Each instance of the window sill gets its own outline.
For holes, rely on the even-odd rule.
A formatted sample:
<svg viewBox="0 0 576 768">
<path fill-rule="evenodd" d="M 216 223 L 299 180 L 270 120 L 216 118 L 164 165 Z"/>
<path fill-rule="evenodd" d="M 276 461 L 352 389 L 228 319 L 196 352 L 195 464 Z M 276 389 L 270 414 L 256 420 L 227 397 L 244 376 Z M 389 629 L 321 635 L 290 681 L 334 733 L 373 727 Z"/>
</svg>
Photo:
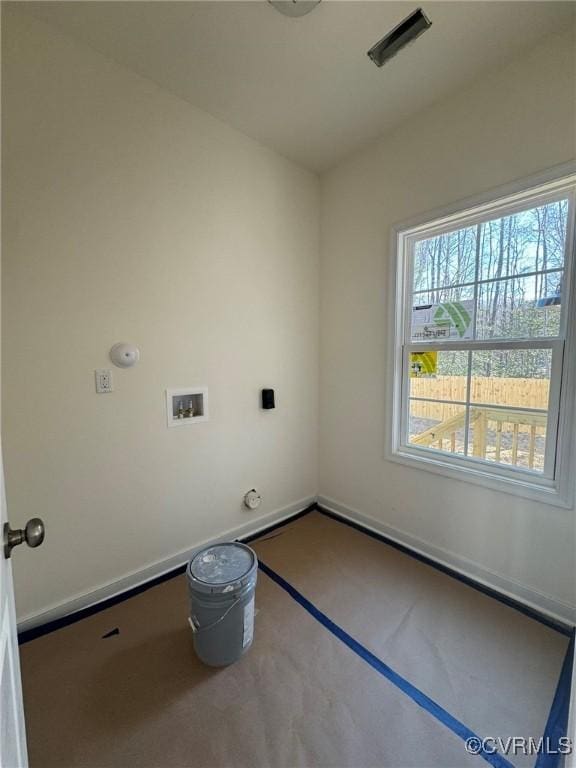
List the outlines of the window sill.
<svg viewBox="0 0 576 768">
<path fill-rule="evenodd" d="M 562 493 L 555 482 L 542 478 L 531 479 L 523 477 L 519 472 L 517 478 L 509 474 L 498 474 L 479 462 L 477 466 L 471 464 L 459 465 L 452 460 L 446 461 L 440 456 L 428 456 L 419 451 L 414 451 L 407 447 L 402 447 L 397 449 L 389 451 L 386 458 L 391 461 L 446 477 L 454 480 L 471 483 L 486 488 L 554 506 L 569 509 L 573 508 L 573 495 L 569 490 Z"/>
</svg>

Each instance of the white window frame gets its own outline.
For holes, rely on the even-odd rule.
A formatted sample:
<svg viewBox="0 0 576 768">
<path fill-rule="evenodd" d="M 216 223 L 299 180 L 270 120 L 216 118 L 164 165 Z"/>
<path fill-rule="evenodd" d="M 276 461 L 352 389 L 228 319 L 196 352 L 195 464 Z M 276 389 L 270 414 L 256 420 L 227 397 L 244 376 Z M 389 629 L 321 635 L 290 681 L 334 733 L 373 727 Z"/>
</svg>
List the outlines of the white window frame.
<svg viewBox="0 0 576 768">
<path fill-rule="evenodd" d="M 576 395 L 576 245 L 575 219 L 576 203 L 576 163 L 570 163 L 453 205 L 396 225 L 392 230 L 389 317 L 391 358 L 390 362 L 386 459 L 453 478 L 569 509 L 574 504 L 575 476 L 574 420 Z M 439 347 L 437 341 L 407 342 L 411 319 L 412 287 L 413 245 L 415 241 L 476 224 L 563 198 L 569 199 L 564 277 L 562 287 L 560 336 L 515 340 L 478 340 L 466 342 L 465 347 L 474 349 L 528 347 L 553 349 L 546 444 L 546 462 L 543 473 L 531 472 L 514 466 L 499 464 L 479 458 L 440 452 L 432 448 L 409 445 L 407 441 L 408 388 L 409 384 L 407 356 L 412 352 Z M 441 349 L 462 349 L 462 342 L 442 342 Z"/>
</svg>

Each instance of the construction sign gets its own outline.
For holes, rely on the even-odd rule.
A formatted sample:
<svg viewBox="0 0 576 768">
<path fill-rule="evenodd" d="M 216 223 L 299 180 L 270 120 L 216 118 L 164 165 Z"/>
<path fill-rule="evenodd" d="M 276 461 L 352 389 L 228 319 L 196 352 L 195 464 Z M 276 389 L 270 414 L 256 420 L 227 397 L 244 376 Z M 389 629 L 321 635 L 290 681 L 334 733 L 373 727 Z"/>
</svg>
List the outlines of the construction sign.
<svg viewBox="0 0 576 768">
<path fill-rule="evenodd" d="M 458 301 L 424 305 L 413 307 L 411 335 L 414 341 L 468 339 L 472 338 L 474 306 L 474 301 L 471 299 Z"/>
<path fill-rule="evenodd" d="M 437 370 L 437 351 L 431 351 L 427 352 L 421 352 L 411 353 L 410 358 L 410 377 L 413 378 L 426 377 L 435 375 Z"/>
</svg>

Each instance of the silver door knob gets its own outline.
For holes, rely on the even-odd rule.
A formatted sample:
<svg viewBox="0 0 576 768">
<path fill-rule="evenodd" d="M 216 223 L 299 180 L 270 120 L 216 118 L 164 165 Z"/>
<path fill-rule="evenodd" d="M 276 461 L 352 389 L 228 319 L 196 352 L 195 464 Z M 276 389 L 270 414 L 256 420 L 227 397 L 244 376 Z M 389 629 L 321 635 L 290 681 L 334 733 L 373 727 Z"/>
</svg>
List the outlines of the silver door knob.
<svg viewBox="0 0 576 768">
<path fill-rule="evenodd" d="M 44 540 L 45 534 L 45 529 L 43 521 L 39 518 L 33 518 L 29 520 L 24 529 L 11 529 L 9 523 L 5 523 L 3 532 L 4 554 L 5 558 L 10 558 L 12 549 L 25 541 L 27 545 L 33 548 L 40 546 Z"/>
</svg>

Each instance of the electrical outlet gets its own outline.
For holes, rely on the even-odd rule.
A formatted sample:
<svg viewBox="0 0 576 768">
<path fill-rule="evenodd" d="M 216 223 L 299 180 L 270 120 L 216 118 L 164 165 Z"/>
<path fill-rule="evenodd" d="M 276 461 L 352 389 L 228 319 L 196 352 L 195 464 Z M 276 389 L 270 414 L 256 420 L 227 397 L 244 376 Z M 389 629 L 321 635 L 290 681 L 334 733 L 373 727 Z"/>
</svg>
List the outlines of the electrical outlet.
<svg viewBox="0 0 576 768">
<path fill-rule="evenodd" d="M 112 371 L 108 369 L 95 369 L 95 375 L 96 393 L 108 393 L 113 391 Z"/>
</svg>

